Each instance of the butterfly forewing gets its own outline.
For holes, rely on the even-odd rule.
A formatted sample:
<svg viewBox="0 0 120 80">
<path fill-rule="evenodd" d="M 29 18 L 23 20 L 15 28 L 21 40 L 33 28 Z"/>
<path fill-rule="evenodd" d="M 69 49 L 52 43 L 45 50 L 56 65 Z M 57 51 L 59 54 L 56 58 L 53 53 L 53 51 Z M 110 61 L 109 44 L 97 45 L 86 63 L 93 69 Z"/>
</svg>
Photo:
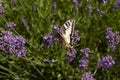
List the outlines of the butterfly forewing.
<svg viewBox="0 0 120 80">
<path fill-rule="evenodd" d="M 75 22 L 72 18 L 71 20 L 67 20 L 60 29 L 59 32 L 60 35 L 63 39 L 66 44 L 73 45 L 73 41 L 72 41 L 71 37 L 73 37 L 74 29 Z"/>
</svg>

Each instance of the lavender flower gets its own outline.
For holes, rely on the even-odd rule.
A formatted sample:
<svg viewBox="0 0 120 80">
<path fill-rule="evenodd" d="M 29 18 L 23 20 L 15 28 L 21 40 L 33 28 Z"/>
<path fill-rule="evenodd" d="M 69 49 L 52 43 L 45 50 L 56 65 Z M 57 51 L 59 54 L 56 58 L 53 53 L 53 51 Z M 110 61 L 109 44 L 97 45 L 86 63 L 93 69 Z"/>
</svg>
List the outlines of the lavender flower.
<svg viewBox="0 0 120 80">
<path fill-rule="evenodd" d="M 3 15 L 5 11 L 3 6 L 2 5 L 1 3 L 0 6 L 0 15 Z"/>
<path fill-rule="evenodd" d="M 103 58 L 98 60 L 98 62 L 97 67 L 100 68 L 108 68 L 112 67 L 113 64 L 115 64 L 115 62 L 110 55 L 108 55 L 104 57 Z"/>
<path fill-rule="evenodd" d="M 108 34 L 112 33 L 112 28 L 107 28 L 105 31 L 105 35 L 110 35 Z"/>
<path fill-rule="evenodd" d="M 43 38 L 44 44 L 45 47 L 50 48 L 52 44 L 52 42 L 53 40 L 57 42 L 59 42 L 58 34 L 59 28 L 57 25 L 54 25 L 54 29 L 53 33 L 45 35 Z"/>
<path fill-rule="evenodd" d="M 35 11 L 36 11 L 36 7 L 33 3 L 32 5 L 32 10 Z"/>
<path fill-rule="evenodd" d="M 88 66 L 88 59 L 84 58 L 83 58 L 79 60 L 79 66 L 78 66 L 80 70 L 86 69 Z"/>
<path fill-rule="evenodd" d="M 84 48 L 79 51 L 83 54 L 83 56 L 79 61 L 79 66 L 80 70 L 86 69 L 88 65 L 88 59 L 86 58 L 89 58 L 89 52 L 90 52 L 89 48 Z"/>
<path fill-rule="evenodd" d="M 22 17 L 21 22 L 24 26 L 28 26 L 28 23 L 26 19 L 24 17 L 23 19 Z"/>
<path fill-rule="evenodd" d="M 6 22 L 5 24 L 8 28 L 10 30 L 15 29 L 13 28 L 17 25 L 13 22 Z"/>
<path fill-rule="evenodd" d="M 75 44 L 80 41 L 80 38 L 78 37 L 79 35 L 78 36 L 79 30 L 75 30 L 75 31 L 72 38 L 73 40 L 74 45 Z"/>
<path fill-rule="evenodd" d="M 14 5 L 16 1 L 17 0 L 11 0 L 11 4 Z"/>
<path fill-rule="evenodd" d="M 107 28 L 105 31 L 105 32 L 107 43 L 112 51 L 114 51 L 119 43 L 120 42 L 119 35 L 120 37 L 119 33 L 115 32 L 117 33 L 113 33 L 111 28 Z"/>
<path fill-rule="evenodd" d="M 15 80 L 20 80 L 23 79 L 19 77 L 21 76 L 15 75 Z"/>
<path fill-rule="evenodd" d="M 108 2 L 108 0 L 98 0 L 99 3 L 107 4 Z"/>
<path fill-rule="evenodd" d="M 58 35 L 58 32 L 60 28 L 56 25 L 54 25 L 54 33 L 53 31 L 54 40 L 57 42 L 59 42 L 59 39 L 60 35 Z M 78 36 L 79 30 L 75 30 L 73 36 L 70 38 L 73 40 L 73 44 L 75 44 L 80 41 L 79 34 Z M 61 43 L 63 43 L 62 41 Z M 57 36 L 56 37 L 56 35 L 57 35 Z M 59 36 L 59 37 L 58 38 L 58 36 Z"/>
<path fill-rule="evenodd" d="M 90 16 L 93 11 L 93 8 L 89 2 L 87 5 L 87 8 L 88 10 Z"/>
<path fill-rule="evenodd" d="M 56 2 L 52 2 L 52 7 L 51 12 L 54 13 L 56 8 Z"/>
<path fill-rule="evenodd" d="M 45 47 L 50 48 L 52 44 L 52 40 L 53 38 L 52 34 L 48 34 L 43 37 L 44 45 Z"/>
<path fill-rule="evenodd" d="M 78 32 L 79 34 L 79 30 L 75 30 L 74 32 L 74 36 L 77 37 L 79 36 Z"/>
<path fill-rule="evenodd" d="M 76 53 L 76 50 L 73 48 L 71 48 L 71 50 L 66 52 L 66 60 L 70 62 L 71 62 L 75 59 L 77 51 Z"/>
<path fill-rule="evenodd" d="M 15 46 L 16 49 L 19 49 L 25 45 L 25 41 L 23 37 L 21 36 L 16 36 L 13 38 L 17 41 L 14 42 L 16 43 Z"/>
<path fill-rule="evenodd" d="M 97 11 L 100 16 L 101 16 L 106 13 L 102 11 L 101 8 L 98 8 Z"/>
<path fill-rule="evenodd" d="M 49 60 L 45 58 L 43 61 L 43 62 L 48 63 L 49 61 Z"/>
<path fill-rule="evenodd" d="M 55 59 L 54 58 L 50 59 L 46 59 L 46 57 L 43 61 L 46 63 L 50 63 L 48 62 L 53 63 L 55 62 Z"/>
<path fill-rule="evenodd" d="M 84 59 L 85 58 L 89 58 L 89 52 L 90 52 L 89 48 L 84 48 L 79 51 L 83 54 Z"/>
<path fill-rule="evenodd" d="M 116 8 L 120 8 L 120 0 L 116 0 L 118 1 L 114 2 L 113 8 L 118 9 Z"/>
<path fill-rule="evenodd" d="M 74 4 L 75 10 L 78 10 L 78 0 L 72 0 L 72 1 Z"/>
<path fill-rule="evenodd" d="M 0 50 L 4 51 L 6 53 L 15 54 L 13 55 L 20 56 L 25 56 L 26 54 L 26 50 L 24 46 L 25 46 L 25 42 L 23 37 L 21 36 L 14 36 L 13 37 L 12 32 L 8 31 L 6 31 L 2 33 L 2 36 L 0 40 L 1 41 L 0 44 Z"/>
<path fill-rule="evenodd" d="M 59 27 L 56 25 L 54 25 L 54 30 L 55 32 L 59 31 Z"/>
<path fill-rule="evenodd" d="M 17 50 L 16 55 L 20 57 L 21 56 L 26 56 L 26 51 L 25 47 L 22 48 Z"/>
<path fill-rule="evenodd" d="M 86 73 L 82 75 L 82 79 L 80 80 L 95 80 L 97 79 L 93 78 L 93 74 L 90 72 L 86 72 Z"/>
<path fill-rule="evenodd" d="M 56 25 L 54 25 L 54 30 L 53 35 L 54 41 L 59 42 L 58 31 L 59 31 L 59 27 Z"/>
<path fill-rule="evenodd" d="M 55 62 L 55 59 L 53 58 L 49 61 L 53 63 Z"/>
</svg>

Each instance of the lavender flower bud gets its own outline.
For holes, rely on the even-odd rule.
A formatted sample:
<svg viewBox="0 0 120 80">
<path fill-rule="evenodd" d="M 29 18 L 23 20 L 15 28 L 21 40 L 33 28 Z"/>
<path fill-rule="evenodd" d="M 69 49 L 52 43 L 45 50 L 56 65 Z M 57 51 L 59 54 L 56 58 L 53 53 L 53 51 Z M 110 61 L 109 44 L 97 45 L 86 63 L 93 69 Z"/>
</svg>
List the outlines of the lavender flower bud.
<svg viewBox="0 0 120 80">
<path fill-rule="evenodd" d="M 25 45 L 25 41 L 23 37 L 21 36 L 15 36 L 14 39 L 16 40 L 15 43 L 15 48 L 18 49 L 24 46 Z"/>
<path fill-rule="evenodd" d="M 45 58 L 43 61 L 43 62 L 47 63 L 51 62 L 49 63 L 54 63 L 55 61 L 55 59 L 54 58 L 50 59 L 49 60 Z"/>
<path fill-rule="evenodd" d="M 37 10 L 35 5 L 33 3 L 32 5 L 32 10 L 35 11 Z"/>
<path fill-rule="evenodd" d="M 26 49 L 24 47 L 22 48 L 16 52 L 16 56 L 20 56 L 18 57 L 22 56 L 26 56 Z"/>
<path fill-rule="evenodd" d="M 80 30 L 75 30 L 73 36 L 74 37 L 71 37 L 73 41 L 74 45 L 75 44 L 80 41 L 79 34 L 78 35 L 79 31 Z"/>
<path fill-rule="evenodd" d="M 97 67 L 100 68 L 108 68 L 112 67 L 113 64 L 115 64 L 115 62 L 110 55 L 108 55 L 98 60 L 98 62 Z"/>
<path fill-rule="evenodd" d="M 15 29 L 13 28 L 17 25 L 13 22 L 6 22 L 5 24 L 8 28 L 10 30 Z"/>
<path fill-rule="evenodd" d="M 48 63 L 50 61 L 45 58 L 43 61 L 43 62 Z"/>
<path fill-rule="evenodd" d="M 104 12 L 99 8 L 98 7 L 97 11 L 100 16 L 101 16 L 106 13 Z"/>
<path fill-rule="evenodd" d="M 107 43 L 111 50 L 114 51 L 119 43 L 120 41 L 119 35 L 120 37 L 119 33 L 113 33 L 111 28 L 107 28 L 105 31 L 105 35 L 106 37 Z"/>
<path fill-rule="evenodd" d="M 59 38 L 58 34 L 59 28 L 57 25 L 54 25 L 53 37 L 54 41 L 59 42 Z"/>
<path fill-rule="evenodd" d="M 53 63 L 55 62 L 55 59 L 53 58 L 49 61 Z"/>
<path fill-rule="evenodd" d="M 3 6 L 2 5 L 1 3 L 0 6 L 0 15 L 3 15 L 5 11 Z"/>
<path fill-rule="evenodd" d="M 52 7 L 51 12 L 54 13 L 56 8 L 56 2 L 52 2 Z"/>
<path fill-rule="evenodd" d="M 75 49 L 73 48 L 71 48 L 71 50 L 66 52 L 66 60 L 70 62 L 72 62 L 76 57 L 76 53 L 77 53 Z"/>
<path fill-rule="evenodd" d="M 79 36 L 78 32 L 79 34 L 79 30 L 75 30 L 74 32 L 74 36 L 77 37 Z"/>
<path fill-rule="evenodd" d="M 0 44 L 0 50 L 5 51 L 3 52 L 8 53 L 18 56 L 25 56 L 26 54 L 26 49 L 24 48 L 25 44 L 24 38 L 21 36 L 14 36 L 13 37 L 12 32 L 8 31 L 6 31 L 2 33 L 2 36 L 0 40 L 1 41 Z"/>
<path fill-rule="evenodd" d="M 116 0 L 118 1 L 114 2 L 113 8 L 118 9 L 116 8 L 120 8 L 120 0 Z"/>
<path fill-rule="evenodd" d="M 23 19 L 22 17 L 21 22 L 24 26 L 27 26 L 28 24 L 27 20 L 24 18 Z"/>
<path fill-rule="evenodd" d="M 75 10 L 78 10 L 78 0 L 72 0 L 72 1 L 74 4 Z"/>
<path fill-rule="evenodd" d="M 79 66 L 78 66 L 80 70 L 86 69 L 88 66 L 88 59 L 84 58 L 83 58 L 79 60 Z"/>
<path fill-rule="evenodd" d="M 87 8 L 88 10 L 90 16 L 93 11 L 93 8 L 89 2 L 87 5 Z"/>
<path fill-rule="evenodd" d="M 50 34 L 48 34 L 43 37 L 44 45 L 45 47 L 50 48 L 52 44 L 52 42 L 53 36 Z"/>
<path fill-rule="evenodd" d="M 89 58 L 89 54 L 90 52 L 89 48 L 84 48 L 80 50 L 83 55 L 84 58 Z"/>
<path fill-rule="evenodd" d="M 54 30 L 55 32 L 59 31 L 59 27 L 56 25 L 54 25 Z"/>
<path fill-rule="evenodd" d="M 108 2 L 108 0 L 98 0 L 99 3 L 107 4 Z"/>
<path fill-rule="evenodd" d="M 93 78 L 93 74 L 90 72 L 86 72 L 86 73 L 82 75 L 82 79 L 80 80 L 95 80 L 97 79 Z"/>
<path fill-rule="evenodd" d="M 11 0 L 11 4 L 14 5 L 16 1 L 17 0 Z"/>
</svg>

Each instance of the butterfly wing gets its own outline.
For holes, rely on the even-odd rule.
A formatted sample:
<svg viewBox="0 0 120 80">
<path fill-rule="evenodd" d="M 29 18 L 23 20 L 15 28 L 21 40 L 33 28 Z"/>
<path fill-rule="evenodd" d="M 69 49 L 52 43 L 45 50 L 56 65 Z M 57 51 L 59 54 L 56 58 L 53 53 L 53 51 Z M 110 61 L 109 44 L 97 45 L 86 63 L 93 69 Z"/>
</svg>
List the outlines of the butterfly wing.
<svg viewBox="0 0 120 80">
<path fill-rule="evenodd" d="M 75 22 L 72 18 L 71 20 L 67 20 L 60 29 L 59 32 L 59 33 L 66 45 L 72 46 L 73 44 L 73 40 L 72 39 L 74 31 L 74 28 Z"/>
</svg>

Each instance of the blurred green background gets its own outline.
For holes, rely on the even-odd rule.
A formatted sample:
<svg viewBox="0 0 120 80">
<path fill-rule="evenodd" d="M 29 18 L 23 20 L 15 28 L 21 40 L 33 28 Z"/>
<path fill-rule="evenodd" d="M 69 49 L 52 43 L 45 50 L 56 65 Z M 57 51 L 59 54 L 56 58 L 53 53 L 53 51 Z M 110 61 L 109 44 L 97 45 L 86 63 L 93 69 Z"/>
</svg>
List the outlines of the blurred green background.
<svg viewBox="0 0 120 80">
<path fill-rule="evenodd" d="M 120 80 L 120 49 L 119 44 L 117 48 L 114 52 L 110 50 L 106 42 L 105 35 L 105 29 L 109 27 L 113 29 L 113 32 L 120 31 L 120 11 L 119 9 L 115 9 L 113 8 L 114 0 L 108 0 L 110 1 L 106 4 L 99 4 L 97 0 L 93 0 L 89 1 L 85 0 L 79 0 L 78 3 L 78 7 L 77 11 L 74 7 L 74 3 L 70 0 L 53 0 L 55 1 L 49 0 L 1 0 L 0 3 L 4 6 L 5 12 L 3 15 L 0 15 L 0 32 L 6 30 L 5 22 L 15 22 L 16 26 L 14 30 L 11 31 L 16 35 L 21 35 L 25 38 L 26 42 L 27 55 L 24 57 L 17 57 L 9 54 L 5 54 L 5 53 L 1 51 L 0 54 L 0 79 L 7 80 L 81 80 L 81 76 L 86 72 L 90 71 L 94 73 L 94 77 L 98 80 Z M 77 54 L 75 60 L 71 63 L 70 63 L 65 60 L 65 56 L 66 52 L 65 50 L 65 46 L 59 47 L 57 43 L 53 41 L 52 47 L 48 49 L 44 48 L 43 44 L 42 39 L 44 35 L 49 34 L 53 32 L 53 26 L 55 25 L 59 25 L 59 26 L 63 25 L 66 20 L 68 20 L 69 19 L 75 19 L 75 29 L 80 31 L 79 32 L 79 36 L 81 40 L 76 44 L 74 46 L 77 51 Z M 78 67 L 78 61 L 81 57 L 80 49 L 85 48 L 87 47 L 91 50 L 89 61 L 89 65 L 87 69 L 80 71 Z M 115 61 L 115 65 L 112 66 L 112 68 L 104 69 L 98 69 L 96 68 L 99 57 L 102 57 L 107 55 L 111 55 Z M 54 58 L 56 62 L 52 63 L 46 63 L 43 61 L 45 58 L 49 59 Z M 56 1 L 56 8 L 54 12 L 51 12 L 52 6 L 52 2 Z M 21 18 L 25 18 L 28 23 L 27 26 L 23 25 L 21 22 Z M 88 4 L 91 4 L 92 8 L 92 12 L 90 13 L 87 7 Z M 101 15 L 100 15 L 97 10 L 101 6 L 101 10 L 105 13 Z"/>
</svg>

